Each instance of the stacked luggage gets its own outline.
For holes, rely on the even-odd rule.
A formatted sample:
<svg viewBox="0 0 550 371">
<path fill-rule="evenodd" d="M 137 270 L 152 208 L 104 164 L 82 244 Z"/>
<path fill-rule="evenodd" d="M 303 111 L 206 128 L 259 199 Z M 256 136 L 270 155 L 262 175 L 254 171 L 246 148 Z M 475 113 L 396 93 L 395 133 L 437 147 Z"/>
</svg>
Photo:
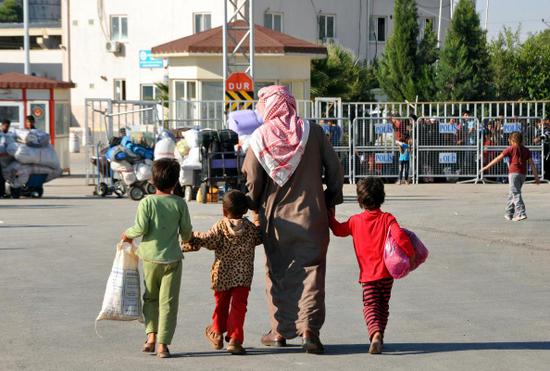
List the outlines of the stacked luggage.
<svg viewBox="0 0 550 371">
<path fill-rule="evenodd" d="M 43 194 L 43 184 L 61 176 L 62 171 L 58 157 L 54 149 L 50 144 L 50 138 L 48 133 L 37 129 L 25 130 L 16 130 L 6 134 L 0 133 L 0 163 L 3 176 L 9 186 L 11 196 L 18 199 L 20 196 L 41 197 Z"/>
<path fill-rule="evenodd" d="M 194 128 L 183 132 L 183 138 L 177 142 L 174 154 L 180 165 L 180 172 L 179 183 L 183 190 L 184 196 L 187 201 L 191 201 L 197 192 L 200 184 L 200 176 L 202 167 L 199 140 L 199 130 Z"/>
<path fill-rule="evenodd" d="M 119 144 L 111 146 L 105 153 L 105 157 L 110 165 L 110 170 L 117 174 L 119 179 L 114 181 L 114 187 L 115 193 L 120 196 L 127 193 L 132 200 L 140 200 L 147 194 L 155 193 L 155 188 L 149 181 L 152 177 L 152 167 L 154 156 L 154 150 L 142 144 L 133 142 L 131 136 L 123 136 Z M 103 197 L 108 194 L 108 186 L 100 186 L 99 194 Z"/>
</svg>

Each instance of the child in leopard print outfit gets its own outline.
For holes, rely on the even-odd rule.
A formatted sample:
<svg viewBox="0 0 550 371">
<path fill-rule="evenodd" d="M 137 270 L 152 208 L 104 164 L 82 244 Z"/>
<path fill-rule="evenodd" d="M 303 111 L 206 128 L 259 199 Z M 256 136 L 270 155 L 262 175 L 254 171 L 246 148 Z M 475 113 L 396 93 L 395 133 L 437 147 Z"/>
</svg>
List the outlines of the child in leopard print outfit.
<svg viewBox="0 0 550 371">
<path fill-rule="evenodd" d="M 212 287 L 214 291 L 215 305 L 212 324 L 206 327 L 205 335 L 215 349 L 223 349 L 223 334 L 227 333 L 224 339 L 229 342 L 226 350 L 232 354 L 246 354 L 242 344 L 245 338 L 243 329 L 248 297 L 253 276 L 255 247 L 262 243 L 259 228 L 243 216 L 248 212 L 246 195 L 239 191 L 233 190 L 226 193 L 223 198 L 223 211 L 224 217 L 219 221 L 206 233 L 194 232 L 192 239 L 181 246 L 184 252 L 200 250 L 201 246 L 215 251 L 215 259 L 211 269 Z"/>
</svg>

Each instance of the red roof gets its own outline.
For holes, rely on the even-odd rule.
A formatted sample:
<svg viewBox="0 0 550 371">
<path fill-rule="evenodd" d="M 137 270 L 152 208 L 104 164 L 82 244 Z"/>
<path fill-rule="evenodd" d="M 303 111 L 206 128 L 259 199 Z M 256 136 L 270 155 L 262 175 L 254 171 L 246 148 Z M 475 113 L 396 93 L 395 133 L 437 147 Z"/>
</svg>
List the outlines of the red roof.
<svg viewBox="0 0 550 371">
<path fill-rule="evenodd" d="M 279 54 L 292 53 L 326 55 L 327 52 L 325 47 L 320 45 L 314 44 L 255 24 L 255 52 L 259 54 Z M 223 51 L 222 43 L 223 37 L 223 31 L 222 26 L 201 32 L 160 45 L 152 48 L 152 54 L 197 53 L 216 53 L 221 54 Z M 248 30 L 230 30 L 229 33 L 232 37 L 228 37 L 228 46 L 231 48 L 237 44 L 231 39 L 233 38 L 239 41 Z M 237 21 L 232 25 L 245 27 L 246 25 L 244 21 Z M 244 48 L 248 48 L 248 39 L 243 44 Z"/>
<path fill-rule="evenodd" d="M 74 83 L 47 79 L 47 78 L 40 77 L 14 72 L 0 74 L 0 89 L 19 89 L 23 88 L 34 89 L 65 88 L 66 89 L 75 87 Z"/>
</svg>

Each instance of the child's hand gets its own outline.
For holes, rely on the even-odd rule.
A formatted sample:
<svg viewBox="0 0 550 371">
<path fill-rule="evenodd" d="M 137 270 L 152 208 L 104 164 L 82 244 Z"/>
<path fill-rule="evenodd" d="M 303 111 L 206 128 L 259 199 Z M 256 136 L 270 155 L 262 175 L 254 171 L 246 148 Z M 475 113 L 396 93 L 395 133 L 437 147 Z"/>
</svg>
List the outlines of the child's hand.
<svg viewBox="0 0 550 371">
<path fill-rule="evenodd" d="M 132 244 L 133 243 L 133 239 L 128 238 L 125 233 L 124 231 L 121 236 L 121 241 L 124 242 Z"/>
<path fill-rule="evenodd" d="M 537 176 L 535 176 L 534 179 L 534 181 L 536 185 L 540 185 L 540 178 Z"/>
</svg>

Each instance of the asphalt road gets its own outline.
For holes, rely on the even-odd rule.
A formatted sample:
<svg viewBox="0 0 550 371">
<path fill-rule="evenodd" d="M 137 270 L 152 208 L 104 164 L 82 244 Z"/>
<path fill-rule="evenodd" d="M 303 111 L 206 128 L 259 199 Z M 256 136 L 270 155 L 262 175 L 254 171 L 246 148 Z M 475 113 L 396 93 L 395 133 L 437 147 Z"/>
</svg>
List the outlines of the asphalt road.
<svg viewBox="0 0 550 371">
<path fill-rule="evenodd" d="M 102 338 L 95 335 L 94 320 L 99 311 L 117 240 L 121 231 L 132 223 L 137 203 L 124 199 L 90 197 L 91 189 L 81 186 L 82 179 L 63 178 L 48 185 L 44 199 L 0 200 L 0 317 L 3 329 L 0 350 L 0 370 L 69 370 L 236 369 L 503 370 L 548 370 L 550 363 L 550 185 L 526 186 L 525 196 L 529 220 L 518 223 L 503 220 L 506 185 L 450 185 L 388 186 L 385 209 L 394 213 L 402 225 L 414 230 L 430 249 L 431 255 L 427 263 L 394 286 L 384 355 L 368 355 L 367 332 L 362 316 L 361 289 L 357 282 L 358 270 L 350 239 L 332 238 L 328 256 L 327 291 L 327 318 L 321 334 L 327 355 L 319 356 L 303 354 L 296 338 L 289 348 L 278 350 L 262 347 L 259 341 L 261 334 L 268 329 L 263 277 L 264 254 L 262 248 L 257 249 L 256 268 L 245 327 L 247 356 L 231 356 L 225 352 L 212 350 L 203 336 L 204 326 L 209 322 L 213 306 L 209 268 L 214 255 L 207 250 L 188 255 L 184 262 L 179 323 L 171 350 L 175 357 L 164 361 L 140 352 L 144 337 L 142 325 L 136 322 L 100 322 L 97 327 Z M 196 230 L 206 230 L 221 214 L 221 205 L 199 205 L 192 203 L 190 208 Z M 346 188 L 347 202 L 336 211 L 342 220 L 358 211 L 351 188 Z"/>
</svg>

